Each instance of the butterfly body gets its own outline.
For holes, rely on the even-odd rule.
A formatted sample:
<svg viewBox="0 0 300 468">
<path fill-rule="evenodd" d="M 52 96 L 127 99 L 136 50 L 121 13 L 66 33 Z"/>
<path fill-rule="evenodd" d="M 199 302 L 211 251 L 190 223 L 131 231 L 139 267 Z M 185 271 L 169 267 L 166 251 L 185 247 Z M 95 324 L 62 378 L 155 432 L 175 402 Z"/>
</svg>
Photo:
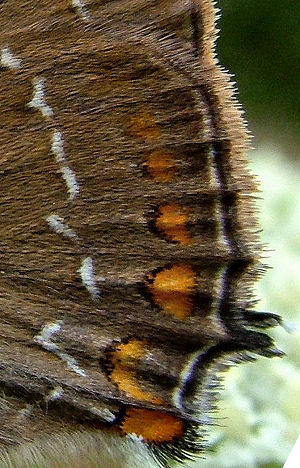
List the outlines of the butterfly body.
<svg viewBox="0 0 300 468">
<path fill-rule="evenodd" d="M 4 446 L 23 444 L 47 435 L 89 430 L 112 430 L 125 435 L 136 434 L 150 444 L 173 447 L 174 458 L 180 459 L 185 451 L 202 448 L 195 430 L 207 422 L 205 414 L 212 404 L 217 373 L 230 363 L 251 357 L 251 353 L 273 355 L 272 340 L 250 327 L 277 317 L 251 314 L 251 285 L 259 272 L 259 252 L 252 198 L 255 185 L 245 165 L 248 138 L 226 75 L 216 65 L 212 47 L 215 38 L 214 9 L 210 1 L 144 1 L 30 2 L 32 1 L 1 2 L 1 74 L 0 91 L 1 139 L 0 308 L 0 385 L 2 390 L 1 441 Z"/>
</svg>

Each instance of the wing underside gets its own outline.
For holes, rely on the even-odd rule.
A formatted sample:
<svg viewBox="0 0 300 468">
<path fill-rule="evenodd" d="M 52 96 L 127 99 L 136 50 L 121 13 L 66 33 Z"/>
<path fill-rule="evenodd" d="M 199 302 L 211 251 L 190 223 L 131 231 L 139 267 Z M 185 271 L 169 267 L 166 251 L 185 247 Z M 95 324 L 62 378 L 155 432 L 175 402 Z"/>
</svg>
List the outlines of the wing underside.
<svg viewBox="0 0 300 468">
<path fill-rule="evenodd" d="M 117 426 L 122 433 L 134 432 L 137 411 L 157 415 L 173 426 L 176 437 L 186 432 L 192 441 L 186 448 L 197 448 L 195 428 L 206 423 L 205 413 L 211 407 L 217 373 L 232 362 L 276 352 L 269 337 L 253 329 L 277 323 L 277 316 L 253 313 L 251 286 L 261 272 L 259 261 L 260 249 L 252 197 L 256 187 L 246 167 L 247 134 L 226 74 L 216 64 L 212 48 L 215 40 L 214 11 L 211 1 L 122 1 L 50 2 L 17 1 L 0 3 L 2 62 L 0 86 L 1 149 L 0 278 L 0 385 L 3 391 L 0 441 L 7 445 L 34 439 L 38 435 L 85 427 Z M 173 456 L 181 458 L 180 443 Z M 158 442 L 149 432 L 146 441 Z M 167 436 L 158 441 L 168 444 Z"/>
</svg>

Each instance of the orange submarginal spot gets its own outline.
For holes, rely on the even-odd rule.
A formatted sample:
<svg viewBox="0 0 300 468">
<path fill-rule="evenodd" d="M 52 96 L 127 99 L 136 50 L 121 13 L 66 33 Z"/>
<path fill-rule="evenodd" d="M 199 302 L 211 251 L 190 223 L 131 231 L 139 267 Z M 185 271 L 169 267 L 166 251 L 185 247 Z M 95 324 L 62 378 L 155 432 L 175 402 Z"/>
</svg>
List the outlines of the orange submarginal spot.
<svg viewBox="0 0 300 468">
<path fill-rule="evenodd" d="M 172 180 L 176 174 L 177 170 L 177 165 L 174 152 L 169 151 L 157 150 L 149 153 L 147 160 L 144 164 L 150 176 L 159 182 L 168 182 Z"/>
<path fill-rule="evenodd" d="M 170 241 L 175 241 L 182 245 L 189 245 L 192 241 L 190 233 L 187 227 L 187 225 L 191 217 L 191 213 L 188 208 L 175 203 L 163 205 L 158 208 L 155 225 L 159 234 L 163 237 Z"/>
<path fill-rule="evenodd" d="M 169 442 L 180 437 L 184 434 L 185 426 L 183 421 L 173 415 L 157 410 L 151 410 L 136 408 L 127 408 L 125 414 L 123 421 L 120 427 L 122 434 L 126 435 L 129 434 L 135 434 L 138 436 L 143 438 L 145 442 L 159 444 Z"/>
<path fill-rule="evenodd" d="M 113 369 L 110 375 L 111 381 L 117 386 L 119 390 L 123 392 L 128 396 L 136 400 L 149 402 L 155 404 L 164 404 L 165 402 L 152 393 L 143 390 L 136 374 L 136 370 L 140 360 L 144 357 L 147 351 L 146 342 L 133 339 L 127 343 L 121 343 L 112 354 L 111 363 Z"/>
<path fill-rule="evenodd" d="M 196 275 L 192 267 L 187 264 L 181 263 L 161 270 L 155 274 L 149 275 L 148 280 L 148 288 L 150 291 L 154 302 L 167 314 L 172 315 L 182 321 L 192 314 L 194 290 L 196 286 Z"/>
<path fill-rule="evenodd" d="M 153 141 L 159 138 L 161 133 L 160 129 L 155 121 L 154 116 L 148 112 L 143 111 L 133 116 L 130 116 L 127 125 L 128 131 L 131 136 L 141 138 L 146 141 Z"/>
</svg>

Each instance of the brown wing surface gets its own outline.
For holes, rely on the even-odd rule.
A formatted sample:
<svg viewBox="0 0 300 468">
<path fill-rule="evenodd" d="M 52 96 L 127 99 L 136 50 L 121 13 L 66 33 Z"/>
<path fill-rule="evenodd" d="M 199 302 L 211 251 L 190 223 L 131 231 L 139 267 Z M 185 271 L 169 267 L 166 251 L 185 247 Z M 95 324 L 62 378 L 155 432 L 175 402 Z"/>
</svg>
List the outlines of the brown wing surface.
<svg viewBox="0 0 300 468">
<path fill-rule="evenodd" d="M 186 453 L 202 449 L 202 428 L 212 405 L 218 373 L 232 362 L 252 358 L 254 354 L 271 355 L 275 353 L 270 337 L 254 330 L 277 322 L 278 317 L 253 312 L 251 289 L 260 272 L 260 249 L 253 206 L 255 184 L 246 167 L 247 133 L 227 75 L 217 66 L 213 51 L 215 36 L 215 11 L 210 0 L 46 1 L 1 1 L 0 12 L 1 37 L 0 100 L 0 181 L 0 386 L 2 393 L 0 417 L 0 441 L 4 446 L 22 444 L 44 436 L 85 429 L 112 429 L 124 435 L 135 433 L 152 446 L 160 460 L 182 459 Z"/>
</svg>

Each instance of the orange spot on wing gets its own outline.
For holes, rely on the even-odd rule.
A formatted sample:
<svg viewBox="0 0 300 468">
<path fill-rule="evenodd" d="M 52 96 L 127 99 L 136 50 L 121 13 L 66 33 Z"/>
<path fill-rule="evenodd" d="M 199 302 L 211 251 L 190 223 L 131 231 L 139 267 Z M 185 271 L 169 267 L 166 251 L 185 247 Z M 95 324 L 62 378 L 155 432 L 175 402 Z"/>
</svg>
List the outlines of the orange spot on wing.
<svg viewBox="0 0 300 468">
<path fill-rule="evenodd" d="M 163 404 L 164 401 L 149 392 L 143 390 L 136 375 L 136 370 L 140 360 L 143 358 L 146 352 L 145 342 L 132 339 L 129 343 L 120 344 L 112 355 L 111 362 L 113 369 L 110 376 L 112 382 L 116 384 L 119 390 L 123 391 L 127 395 L 137 400 L 150 402 L 154 404 Z"/>
<path fill-rule="evenodd" d="M 167 238 L 168 240 L 175 241 L 183 245 L 191 244 L 191 239 L 190 234 L 186 226 L 190 218 L 190 210 L 187 208 L 175 203 L 164 205 L 159 207 L 158 211 L 158 215 L 155 222 L 158 232 Z"/>
<path fill-rule="evenodd" d="M 121 426 L 121 431 L 124 435 L 133 433 L 143 438 L 146 442 L 151 443 L 155 442 L 158 443 L 170 442 L 174 439 L 182 436 L 185 428 L 183 421 L 172 415 L 156 410 L 150 410 L 135 408 L 127 408 L 125 415 L 124 420 Z"/>
<path fill-rule="evenodd" d="M 177 318 L 183 320 L 191 314 L 193 305 L 193 294 L 196 283 L 196 276 L 192 266 L 185 264 L 178 264 L 160 271 L 153 276 L 149 278 L 149 288 L 155 303 L 162 308 L 165 313 L 172 315 Z"/>
<path fill-rule="evenodd" d="M 167 151 L 160 150 L 156 150 L 151 153 L 148 157 L 148 159 L 145 165 L 147 168 L 149 173 L 153 178 L 159 182 L 166 182 L 171 181 L 175 174 L 177 170 L 175 157 L 174 153 Z"/>
<path fill-rule="evenodd" d="M 159 138 L 161 132 L 155 121 L 154 117 L 150 113 L 146 112 L 142 112 L 134 116 L 129 117 L 128 131 L 131 136 L 142 138 L 146 141 L 151 141 Z"/>
</svg>

